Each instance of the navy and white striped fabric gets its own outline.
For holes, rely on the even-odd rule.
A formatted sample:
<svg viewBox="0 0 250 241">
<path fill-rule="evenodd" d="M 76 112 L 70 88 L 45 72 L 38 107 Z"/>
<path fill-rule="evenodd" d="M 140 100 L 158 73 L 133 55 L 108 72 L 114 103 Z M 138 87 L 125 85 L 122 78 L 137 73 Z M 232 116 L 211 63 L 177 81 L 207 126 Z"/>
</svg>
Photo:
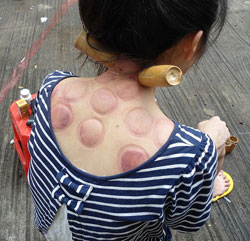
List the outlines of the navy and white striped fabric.
<svg viewBox="0 0 250 241">
<path fill-rule="evenodd" d="M 152 157 L 142 165 L 128 172 L 108 177 L 100 177 L 89 174 L 73 166 L 62 153 L 57 143 L 52 129 L 50 115 L 50 98 L 52 90 L 59 81 L 68 77 L 73 77 L 72 73 L 56 71 L 46 77 L 36 99 L 36 109 L 35 120 L 28 146 L 31 156 L 31 161 L 28 175 L 28 179 L 35 207 L 35 224 L 43 234 L 47 232 L 57 212 L 63 204 L 67 205 L 67 217 L 73 240 L 103 240 L 107 241 L 112 240 L 137 240 L 141 241 L 146 240 L 171 240 L 171 228 L 185 232 L 198 231 L 209 217 L 212 195 L 212 188 L 217 168 L 217 150 L 209 137 L 197 130 L 175 122 L 175 128 L 168 142 Z"/>
</svg>

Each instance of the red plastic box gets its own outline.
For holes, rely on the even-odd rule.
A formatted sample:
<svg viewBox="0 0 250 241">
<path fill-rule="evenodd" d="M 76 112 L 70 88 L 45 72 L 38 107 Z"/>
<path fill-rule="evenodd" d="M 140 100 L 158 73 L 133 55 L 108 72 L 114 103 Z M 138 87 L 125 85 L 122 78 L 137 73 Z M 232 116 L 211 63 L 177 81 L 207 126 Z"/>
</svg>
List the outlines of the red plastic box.
<svg viewBox="0 0 250 241">
<path fill-rule="evenodd" d="M 22 119 L 18 111 L 18 108 L 15 100 L 11 105 L 9 109 L 14 133 L 14 147 L 17 152 L 18 155 L 22 165 L 25 172 L 26 177 L 28 176 L 27 175 L 30 163 L 30 154 L 28 150 L 28 142 L 30 135 L 31 131 L 31 127 L 26 125 L 27 121 L 28 121 L 29 117 Z M 37 94 L 35 94 L 31 96 L 35 99 L 36 95 Z M 30 112 L 31 114 L 31 109 Z"/>
</svg>

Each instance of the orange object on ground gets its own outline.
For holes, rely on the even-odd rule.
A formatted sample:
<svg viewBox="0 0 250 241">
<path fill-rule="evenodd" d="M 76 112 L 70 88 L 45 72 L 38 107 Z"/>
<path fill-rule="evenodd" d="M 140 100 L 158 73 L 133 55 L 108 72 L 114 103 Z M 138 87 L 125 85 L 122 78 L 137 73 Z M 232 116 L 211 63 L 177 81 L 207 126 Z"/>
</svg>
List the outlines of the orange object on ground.
<svg viewBox="0 0 250 241">
<path fill-rule="evenodd" d="M 11 105 L 9 109 L 14 133 L 14 147 L 17 152 L 17 153 L 22 165 L 25 172 L 26 178 L 28 172 L 30 161 L 30 154 L 28 150 L 28 142 L 30 135 L 31 131 L 31 127 L 26 125 L 27 122 L 29 118 L 29 116 L 28 116 L 21 118 L 18 107 L 15 100 Z M 37 95 L 35 94 L 31 96 L 34 98 Z M 29 109 L 30 113 L 31 115 L 31 109 L 30 111 Z"/>
<path fill-rule="evenodd" d="M 237 137 L 233 136 L 231 136 L 227 141 L 225 145 L 226 150 L 226 154 L 231 153 L 234 149 L 235 148 L 239 141 L 239 139 Z"/>
</svg>

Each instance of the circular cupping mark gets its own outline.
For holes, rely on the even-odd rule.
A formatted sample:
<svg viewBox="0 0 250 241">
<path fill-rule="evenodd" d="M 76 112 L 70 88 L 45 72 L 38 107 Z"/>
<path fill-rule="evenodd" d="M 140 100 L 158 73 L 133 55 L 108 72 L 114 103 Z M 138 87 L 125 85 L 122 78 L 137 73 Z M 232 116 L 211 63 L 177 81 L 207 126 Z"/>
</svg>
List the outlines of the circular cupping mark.
<svg viewBox="0 0 250 241">
<path fill-rule="evenodd" d="M 86 147 L 92 148 L 96 147 L 101 144 L 104 138 L 105 132 L 103 124 L 99 119 L 95 118 L 91 118 L 84 121 L 79 125 L 78 131 L 78 135 L 81 143 Z"/>
<path fill-rule="evenodd" d="M 52 126 L 55 131 L 60 131 L 64 130 L 70 126 L 73 120 L 73 114 L 70 106 L 60 103 L 52 107 L 51 112 L 51 116 Z"/>
<path fill-rule="evenodd" d="M 141 135 L 149 133 L 152 130 L 153 126 L 153 119 L 151 115 L 146 109 L 138 107 L 135 108 L 129 111 L 126 117 L 125 121 L 127 124 L 131 132 L 137 135 Z"/>
<path fill-rule="evenodd" d="M 139 85 L 136 81 L 122 80 L 124 81 L 120 80 L 122 81 L 117 81 L 115 88 L 117 96 L 123 100 L 127 101 L 135 99 L 139 94 L 140 89 Z"/>
<path fill-rule="evenodd" d="M 135 168 L 143 163 L 147 160 L 149 159 L 149 155 L 147 153 L 142 147 L 135 145 L 127 145 L 123 147 L 122 147 L 119 152 L 119 159 L 121 168 L 123 172 L 126 172 Z"/>
<path fill-rule="evenodd" d="M 117 104 L 117 100 L 113 93 L 110 90 L 103 88 L 99 89 L 97 89 L 93 94 L 90 100 L 90 103 L 92 107 L 97 113 L 102 114 L 106 114 L 111 112 L 116 108 Z"/>
<path fill-rule="evenodd" d="M 73 84 L 69 83 L 64 86 L 63 92 L 63 96 L 66 100 L 70 102 L 74 102 L 80 100 L 80 99 L 85 97 L 88 92 L 88 90 L 89 86 L 87 81 L 75 81 Z"/>
</svg>

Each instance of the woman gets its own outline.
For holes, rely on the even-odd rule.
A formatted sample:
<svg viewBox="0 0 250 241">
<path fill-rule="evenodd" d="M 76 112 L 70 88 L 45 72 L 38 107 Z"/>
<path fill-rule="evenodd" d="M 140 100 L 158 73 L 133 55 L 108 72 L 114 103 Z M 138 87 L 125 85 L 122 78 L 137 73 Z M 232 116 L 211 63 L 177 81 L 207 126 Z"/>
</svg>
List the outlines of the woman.
<svg viewBox="0 0 250 241">
<path fill-rule="evenodd" d="M 103 63 L 111 67 L 99 76 L 91 78 L 80 78 L 68 72 L 56 71 L 46 77 L 36 99 L 36 109 L 35 122 L 29 142 L 29 148 L 32 158 L 28 178 L 35 206 L 35 221 L 39 230 L 50 240 L 172 240 L 171 229 L 187 232 L 198 231 L 209 217 L 215 177 L 217 173 L 218 157 L 221 165 L 224 157 L 224 145 L 230 134 L 225 124 L 218 116 L 199 123 L 199 131 L 171 120 L 162 113 L 155 102 L 155 87 L 149 88 L 143 87 L 138 80 L 138 73 L 146 67 L 154 65 L 176 65 L 185 74 L 204 51 L 212 29 L 218 27 L 219 33 L 224 23 L 227 4 L 225 0 L 211 0 L 207 1 L 191 0 L 154 0 L 135 1 L 129 0 L 79 0 L 80 14 L 87 37 L 88 47 L 101 52 L 109 53 L 113 58 Z M 214 196 L 221 195 L 228 187 L 228 180 L 220 173 L 216 179 L 216 187 Z"/>
</svg>

